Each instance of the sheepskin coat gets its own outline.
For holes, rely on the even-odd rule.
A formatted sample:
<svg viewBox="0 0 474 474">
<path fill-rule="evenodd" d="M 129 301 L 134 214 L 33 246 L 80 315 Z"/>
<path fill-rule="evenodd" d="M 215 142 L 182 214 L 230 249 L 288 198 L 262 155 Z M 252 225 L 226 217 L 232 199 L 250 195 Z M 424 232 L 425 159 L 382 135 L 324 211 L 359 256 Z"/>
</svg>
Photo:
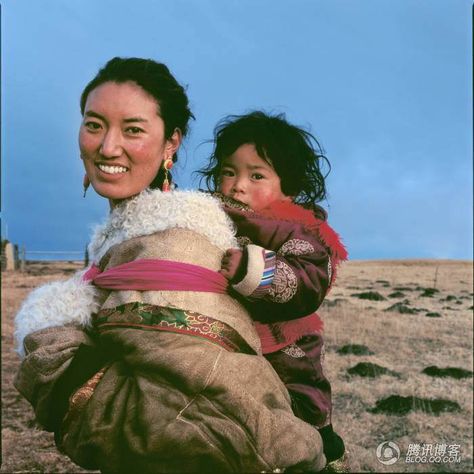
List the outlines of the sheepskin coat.
<svg viewBox="0 0 474 474">
<path fill-rule="evenodd" d="M 320 436 L 315 429 L 293 415 L 288 392 L 270 365 L 260 354 L 259 339 L 248 313 L 237 301 L 224 294 L 166 291 L 117 291 L 99 290 L 84 282 L 81 272 L 68 280 L 47 285 L 36 290 L 27 298 L 16 318 L 16 334 L 19 352 L 24 357 L 15 381 L 16 388 L 33 404 L 38 421 L 48 430 L 55 431 L 58 447 L 84 468 L 115 472 L 270 472 L 295 466 L 304 470 L 320 470 L 325 463 Z M 148 190 L 114 208 L 103 225 L 96 229 L 89 248 L 92 259 L 104 270 L 134 259 L 161 258 L 198 265 L 218 271 L 224 250 L 236 246 L 233 227 L 217 201 L 202 193 L 177 191 L 166 193 Z M 180 317 L 211 320 L 240 340 L 250 351 L 230 350 L 203 337 L 159 330 L 147 320 L 151 307 L 157 318 Z"/>
</svg>

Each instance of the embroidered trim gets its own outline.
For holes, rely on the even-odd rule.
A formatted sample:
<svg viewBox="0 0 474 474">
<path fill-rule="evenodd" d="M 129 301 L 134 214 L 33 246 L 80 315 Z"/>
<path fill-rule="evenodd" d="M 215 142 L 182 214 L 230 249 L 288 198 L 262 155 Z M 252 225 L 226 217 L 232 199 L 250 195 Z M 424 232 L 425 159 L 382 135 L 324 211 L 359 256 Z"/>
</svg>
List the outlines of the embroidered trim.
<svg viewBox="0 0 474 474">
<path fill-rule="evenodd" d="M 82 416 L 82 413 L 93 394 L 98 384 L 109 367 L 105 366 L 95 374 L 71 395 L 69 399 L 69 407 L 63 419 L 61 430 L 61 439 L 60 443 L 62 444 L 69 431 L 69 425 Z"/>
<path fill-rule="evenodd" d="M 87 403 L 91 397 L 96 387 L 100 381 L 106 371 L 106 367 L 104 367 L 92 377 L 82 386 L 74 393 L 71 396 L 69 400 L 70 410 L 76 409 L 81 410 Z"/>
<path fill-rule="evenodd" d="M 311 243 L 305 240 L 299 239 L 290 239 L 281 246 L 277 253 L 282 256 L 287 255 L 292 255 L 296 256 L 303 255 L 308 255 L 314 253 L 315 249 Z"/>
<path fill-rule="evenodd" d="M 271 300 L 277 303 L 286 303 L 296 294 L 297 288 L 297 278 L 294 272 L 290 266 L 281 260 L 276 259 L 276 268 L 274 277 L 271 288 L 269 292 L 269 296 Z"/>
<path fill-rule="evenodd" d="M 265 263 L 264 271 L 262 275 L 262 279 L 259 285 L 260 288 L 264 287 L 268 287 L 271 283 L 273 279 L 275 271 L 275 252 L 264 249 L 263 254 L 264 259 Z"/>
<path fill-rule="evenodd" d="M 252 244 L 252 242 L 250 238 L 245 236 L 240 236 L 236 238 L 238 244 L 241 249 L 242 249 L 246 246 Z"/>
<path fill-rule="evenodd" d="M 99 331 L 113 327 L 125 327 L 149 330 L 159 330 L 184 334 L 201 337 L 219 345 L 229 351 L 256 354 L 253 350 L 241 336 L 230 326 L 222 322 L 195 312 L 137 302 L 122 304 L 114 308 L 104 309 L 93 316 L 95 325 Z"/>
<path fill-rule="evenodd" d="M 262 249 L 262 255 L 264 262 L 264 268 L 262 274 L 261 279 L 256 290 L 251 295 L 252 298 L 259 297 L 266 295 L 269 291 L 273 282 L 275 273 L 275 266 L 276 256 L 275 252 L 266 249 Z"/>
<path fill-rule="evenodd" d="M 301 358 L 305 356 L 306 354 L 301 348 L 294 343 L 293 343 L 288 346 L 280 350 L 285 353 L 289 356 L 293 358 Z"/>
<path fill-rule="evenodd" d="M 236 209 L 249 212 L 255 212 L 250 207 L 245 204 L 235 200 L 220 193 L 217 192 L 212 194 L 212 196 L 218 199 L 223 205 L 233 209 Z"/>
<path fill-rule="evenodd" d="M 332 276 L 333 272 L 331 258 L 329 258 L 328 261 L 327 270 L 328 274 L 328 278 L 329 286 L 331 286 L 332 282 Z"/>
</svg>

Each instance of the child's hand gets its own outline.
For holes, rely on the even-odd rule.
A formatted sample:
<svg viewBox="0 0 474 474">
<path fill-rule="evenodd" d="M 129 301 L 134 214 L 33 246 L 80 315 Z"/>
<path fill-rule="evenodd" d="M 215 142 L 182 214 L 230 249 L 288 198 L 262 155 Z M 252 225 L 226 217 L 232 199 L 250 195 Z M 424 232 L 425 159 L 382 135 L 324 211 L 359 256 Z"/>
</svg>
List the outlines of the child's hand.
<svg viewBox="0 0 474 474">
<path fill-rule="evenodd" d="M 222 259 L 220 272 L 224 277 L 230 281 L 235 279 L 242 272 L 240 268 L 243 258 L 243 251 L 239 249 L 228 249 L 225 253 Z"/>
</svg>

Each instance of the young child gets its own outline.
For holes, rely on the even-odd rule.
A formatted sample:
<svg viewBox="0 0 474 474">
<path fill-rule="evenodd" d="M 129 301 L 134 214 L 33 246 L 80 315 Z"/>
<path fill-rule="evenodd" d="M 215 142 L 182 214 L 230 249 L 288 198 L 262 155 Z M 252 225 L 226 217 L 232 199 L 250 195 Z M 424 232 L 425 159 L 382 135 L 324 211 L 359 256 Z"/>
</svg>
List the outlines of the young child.
<svg viewBox="0 0 474 474">
<path fill-rule="evenodd" d="M 241 116 L 232 116 L 219 124 L 215 130 L 215 149 L 208 166 L 199 172 L 205 179 L 208 188 L 220 197 L 225 210 L 235 224 L 241 249 L 228 249 L 223 258 L 221 272 L 230 282 L 232 287 L 243 299 L 256 323 L 264 354 L 285 384 L 291 396 L 294 413 L 305 421 L 317 427 L 323 439 L 324 451 L 328 462 L 342 458 L 345 449 L 343 441 L 333 430 L 331 422 L 331 387 L 323 372 L 322 365 L 323 350 L 322 323 L 315 312 L 322 302 L 335 278 L 335 271 L 339 261 L 347 259 L 347 253 L 338 236 L 327 224 L 325 211 L 314 203 L 326 197 L 325 181 L 321 169 L 322 162 L 329 164 L 315 138 L 309 133 L 287 122 L 283 116 L 272 116 L 259 111 Z"/>
</svg>

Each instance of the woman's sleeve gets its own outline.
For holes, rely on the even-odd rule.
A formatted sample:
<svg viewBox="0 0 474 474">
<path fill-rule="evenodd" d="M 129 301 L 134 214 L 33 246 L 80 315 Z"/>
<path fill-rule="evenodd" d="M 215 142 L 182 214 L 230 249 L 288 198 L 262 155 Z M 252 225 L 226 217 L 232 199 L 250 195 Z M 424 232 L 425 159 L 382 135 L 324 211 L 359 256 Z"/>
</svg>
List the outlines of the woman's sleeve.
<svg viewBox="0 0 474 474">
<path fill-rule="evenodd" d="M 32 291 L 25 300 L 15 318 L 15 333 L 16 349 L 21 358 L 25 355 L 23 341 L 27 335 L 46 328 L 71 324 L 86 328 L 90 326 L 92 313 L 98 310 L 96 290 L 94 286 L 83 280 L 84 271 L 80 271 L 67 280 L 52 282 L 39 287 Z"/>
<path fill-rule="evenodd" d="M 246 245 L 247 259 L 247 272 L 241 281 L 233 285 L 233 289 L 252 302 L 271 303 L 281 306 L 280 310 L 289 315 L 292 319 L 310 314 L 318 308 L 326 295 L 331 277 L 331 263 L 328 250 L 316 237 L 301 226 L 295 226 L 290 233 L 275 240 L 275 252 L 253 244 Z"/>
<path fill-rule="evenodd" d="M 72 325 L 52 327 L 40 330 L 26 336 L 24 342 L 25 356 L 22 360 L 14 381 L 15 388 L 32 404 L 38 422 L 48 431 L 54 431 L 58 428 L 67 407 L 67 399 L 73 389 L 81 384 L 82 377 L 77 378 L 71 385 L 69 368 L 77 355 L 94 350 L 94 342 L 82 328 Z M 84 366 L 88 372 L 92 367 Z"/>
<path fill-rule="evenodd" d="M 35 289 L 25 300 L 15 318 L 15 336 L 18 352 L 22 360 L 15 381 L 15 386 L 33 406 L 39 422 L 48 430 L 54 430 L 59 410 L 58 403 L 63 403 L 66 396 L 64 389 L 64 377 L 69 378 L 68 369 L 73 359 L 95 346 L 87 331 L 90 326 L 91 315 L 98 307 L 95 288 L 83 280 L 83 272 L 79 272 L 68 280 L 50 283 Z M 57 398 L 61 392 L 63 397 Z"/>
</svg>

